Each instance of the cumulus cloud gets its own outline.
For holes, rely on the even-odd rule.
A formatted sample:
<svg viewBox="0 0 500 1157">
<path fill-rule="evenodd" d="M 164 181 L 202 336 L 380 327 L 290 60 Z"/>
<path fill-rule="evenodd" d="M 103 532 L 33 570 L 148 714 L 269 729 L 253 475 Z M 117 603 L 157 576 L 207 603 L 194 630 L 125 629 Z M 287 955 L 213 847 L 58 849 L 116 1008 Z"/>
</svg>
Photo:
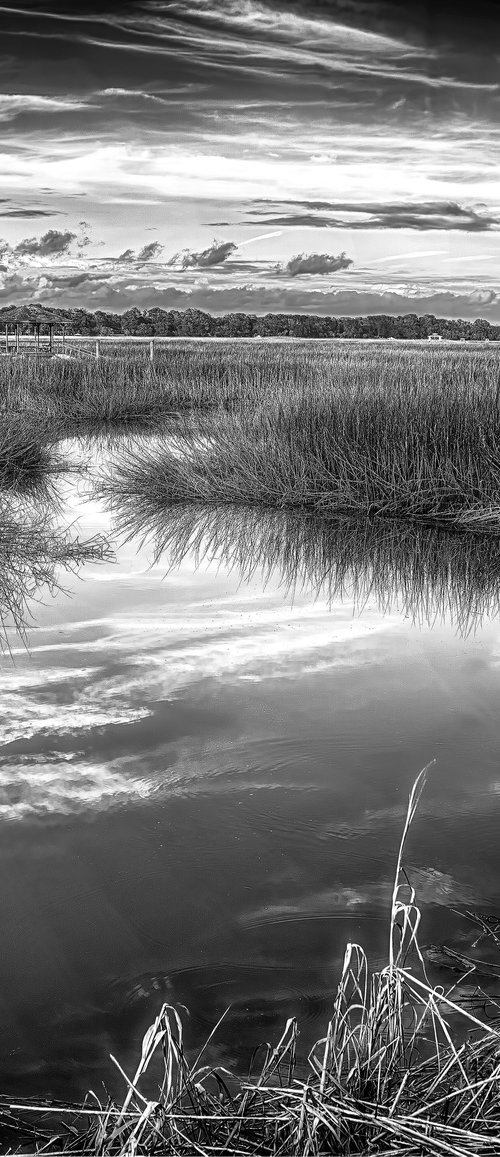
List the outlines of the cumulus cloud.
<svg viewBox="0 0 500 1157">
<path fill-rule="evenodd" d="M 39 279 L 24 278 L 19 272 L 2 273 L 0 280 L 0 301 L 4 302 L 10 305 L 19 301 L 34 302 L 36 299 L 36 293 L 38 289 Z"/>
<path fill-rule="evenodd" d="M 352 265 L 353 261 L 343 252 L 337 256 L 329 254 L 320 254 L 316 253 L 310 254 L 301 253 L 293 257 L 283 266 L 279 266 L 278 270 L 287 273 L 293 277 L 304 274 L 319 274 L 324 275 L 345 269 Z"/>
<path fill-rule="evenodd" d="M 129 248 L 124 251 L 114 260 L 118 263 L 132 263 L 135 259 L 135 255 L 134 251 L 130 248 Z"/>
<path fill-rule="evenodd" d="M 488 305 L 493 304 L 498 300 L 498 295 L 493 289 L 477 289 L 470 293 L 469 300 L 472 304 Z"/>
<path fill-rule="evenodd" d="M 21 256 L 30 256 L 45 257 L 60 256 L 67 253 L 72 243 L 76 238 L 76 234 L 70 231 L 50 230 L 40 238 L 25 238 L 15 247 L 13 252 Z"/>
<path fill-rule="evenodd" d="M 137 262 L 147 262 L 159 256 L 163 249 L 163 245 L 157 241 L 153 241 L 143 246 L 137 256 Z"/>
<path fill-rule="evenodd" d="M 163 249 L 163 245 L 157 241 L 153 241 L 143 246 L 138 253 L 130 248 L 122 252 L 114 261 L 119 264 L 142 264 L 152 260 L 160 254 Z"/>
<path fill-rule="evenodd" d="M 186 249 L 174 255 L 167 264 L 172 265 L 179 265 L 184 269 L 195 267 L 202 268 L 208 268 L 212 266 L 223 264 L 237 248 L 236 243 L 230 241 L 219 243 L 214 240 L 213 244 L 206 249 L 200 252 L 196 252 Z"/>
</svg>

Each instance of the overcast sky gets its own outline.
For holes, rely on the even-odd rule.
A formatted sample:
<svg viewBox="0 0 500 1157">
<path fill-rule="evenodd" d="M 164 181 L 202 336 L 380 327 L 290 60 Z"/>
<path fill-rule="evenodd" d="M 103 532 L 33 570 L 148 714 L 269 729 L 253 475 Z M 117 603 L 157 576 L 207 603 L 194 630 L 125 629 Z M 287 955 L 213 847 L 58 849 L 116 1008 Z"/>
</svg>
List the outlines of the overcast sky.
<svg viewBox="0 0 500 1157">
<path fill-rule="evenodd" d="M 500 320 L 500 10 L 497 0 L 427 0 L 148 0 L 35 2 L 0 5 L 0 302 L 33 300 L 121 311 L 132 306 L 199 307 L 215 312 L 285 310 L 331 313 L 414 312 Z"/>
</svg>

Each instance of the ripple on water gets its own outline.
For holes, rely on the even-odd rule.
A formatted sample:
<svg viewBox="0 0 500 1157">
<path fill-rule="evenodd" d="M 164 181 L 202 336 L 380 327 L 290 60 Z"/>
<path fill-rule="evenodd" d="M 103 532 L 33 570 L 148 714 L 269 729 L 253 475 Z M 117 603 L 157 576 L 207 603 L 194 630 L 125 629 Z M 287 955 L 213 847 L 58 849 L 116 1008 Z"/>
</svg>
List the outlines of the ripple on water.
<svg viewBox="0 0 500 1157">
<path fill-rule="evenodd" d="M 199 1029 L 210 1031 L 223 1011 L 228 1010 L 226 1023 L 233 1027 L 251 1022 L 255 1025 L 282 1023 L 289 1016 L 298 1016 L 303 1026 L 321 1022 L 335 995 L 335 989 L 321 981 L 317 973 L 290 966 L 262 962 L 249 965 L 235 962 L 178 968 L 165 972 L 145 972 L 131 979 L 116 979 L 110 986 L 107 1000 L 114 1013 L 155 1013 L 162 1002 L 171 1003 L 190 1012 Z"/>
<path fill-rule="evenodd" d="M 295 899 L 267 905 L 241 915 L 241 923 L 250 928 L 289 922 L 293 923 L 304 920 L 335 919 L 355 914 L 365 918 L 389 911 L 394 882 L 392 877 L 359 888 L 343 887 L 310 893 Z M 480 897 L 471 886 L 458 881 L 448 874 L 431 867 L 415 868 L 410 865 L 407 870 L 409 879 L 418 897 L 419 904 L 449 906 L 453 904 L 475 905 L 481 902 Z M 410 890 L 406 888 L 406 898 L 410 900 Z"/>
</svg>

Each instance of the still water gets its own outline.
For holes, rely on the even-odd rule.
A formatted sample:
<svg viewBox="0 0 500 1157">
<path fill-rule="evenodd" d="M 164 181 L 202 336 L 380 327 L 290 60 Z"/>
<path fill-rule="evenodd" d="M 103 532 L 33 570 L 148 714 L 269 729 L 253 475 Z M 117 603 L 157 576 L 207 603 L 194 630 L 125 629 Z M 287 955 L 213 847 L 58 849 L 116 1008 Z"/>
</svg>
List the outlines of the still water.
<svg viewBox="0 0 500 1157">
<path fill-rule="evenodd" d="M 113 518 L 90 493 L 91 478 L 71 476 L 66 485 L 64 518 L 83 536 L 100 529 L 116 537 L 117 561 L 85 566 L 80 578 L 65 578 L 66 591 L 37 605 L 27 653 L 12 634 L 12 654 L 1 658 L 0 857 L 3 886 L 0 892 L 0 1086 L 5 1093 L 77 1097 L 89 1088 L 121 1094 L 124 1085 L 108 1054 L 132 1070 L 144 1031 L 164 999 L 187 1007 L 187 1046 L 199 1047 L 225 1008 L 231 1006 L 207 1059 L 246 1069 L 254 1045 L 275 1039 L 287 1015 L 299 1016 L 303 1052 L 323 1033 L 347 940 L 361 942 L 375 966 L 385 963 L 392 875 L 411 782 L 424 764 L 436 759 L 407 847 L 406 864 L 423 909 L 422 942 L 469 952 L 477 933 L 465 911 L 500 912 L 500 623 L 494 615 L 500 583 L 494 545 L 481 550 L 421 540 L 417 559 L 404 529 L 373 541 L 368 532 L 303 534 L 292 520 L 223 512 L 175 512 L 166 516 L 157 560 L 151 543 L 117 536 Z"/>
</svg>

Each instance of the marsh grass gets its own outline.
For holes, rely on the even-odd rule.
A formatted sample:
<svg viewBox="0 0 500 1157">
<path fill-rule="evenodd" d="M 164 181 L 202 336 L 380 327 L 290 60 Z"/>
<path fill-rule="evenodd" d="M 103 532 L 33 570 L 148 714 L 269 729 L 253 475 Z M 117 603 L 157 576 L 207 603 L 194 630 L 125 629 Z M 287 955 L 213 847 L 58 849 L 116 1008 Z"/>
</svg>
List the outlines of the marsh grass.
<svg viewBox="0 0 500 1157">
<path fill-rule="evenodd" d="M 257 572 L 265 584 L 278 581 L 288 599 L 304 590 L 331 603 L 346 599 L 353 603 L 354 613 L 361 613 L 366 603 L 374 601 L 383 613 L 402 613 L 415 624 L 431 626 L 440 621 L 450 621 L 462 638 L 478 630 L 484 618 L 493 619 L 500 613 L 500 563 L 497 539 L 490 534 L 463 534 L 408 522 L 346 517 L 325 519 L 293 511 L 260 510 L 249 506 L 174 504 L 160 510 L 133 493 L 119 503 L 113 501 L 115 531 L 127 539 L 151 546 L 154 563 L 174 572 L 188 556 L 196 567 L 211 563 L 222 564 L 228 572 L 236 571 L 242 580 L 249 583 Z"/>
<path fill-rule="evenodd" d="M 435 378 L 432 358 L 420 372 L 390 374 L 390 363 L 366 376 L 359 366 L 356 374 L 310 388 L 277 386 L 263 404 L 185 420 L 170 437 L 129 446 L 114 462 L 106 484 L 107 496 L 128 500 L 132 494 L 157 509 L 172 503 L 247 503 L 263 508 L 298 509 L 326 517 L 341 515 L 397 518 L 464 530 L 500 532 L 500 398 L 497 370 L 485 362 L 477 373 L 470 362 L 462 362 L 462 377 L 442 362 L 440 378 Z"/>
<path fill-rule="evenodd" d="M 279 363 L 245 357 L 237 347 L 230 346 L 206 351 L 198 347 L 187 349 L 174 346 L 166 352 L 158 351 L 154 365 L 150 365 L 142 349 L 124 354 L 122 349 L 97 361 L 81 353 L 72 361 L 23 359 L 0 362 L 0 399 L 6 407 L 27 413 L 44 412 L 56 423 L 62 436 L 79 431 L 96 431 L 117 424 L 122 426 L 149 427 L 186 411 L 202 411 L 249 402 L 262 395 L 270 383 L 270 374 L 279 373 Z"/>
<path fill-rule="evenodd" d="M 467 393 L 472 383 L 488 393 L 498 385 L 498 360 L 494 348 L 476 347 L 437 348 L 409 343 L 402 345 L 338 342 L 238 343 L 230 340 L 218 343 L 181 342 L 157 349 L 153 366 L 149 364 L 146 347 L 106 347 L 107 353 L 97 362 L 80 347 L 74 360 L 22 358 L 0 359 L 0 404 L 9 409 L 48 415 L 52 422 L 58 421 L 62 434 L 120 423 L 138 426 L 158 423 L 181 412 L 209 412 L 219 408 L 231 412 L 268 403 L 282 393 L 292 401 L 296 390 L 320 399 L 324 393 L 348 394 L 351 389 L 381 390 L 387 396 L 401 388 L 409 397 L 431 380 L 445 393 L 452 387 L 458 396 Z"/>
<path fill-rule="evenodd" d="M 62 576 L 65 572 L 76 573 L 85 562 L 100 562 L 112 559 L 113 554 L 106 540 L 100 534 L 85 540 L 71 537 L 69 533 L 54 526 L 53 520 L 47 509 L 35 508 L 31 512 L 24 507 L 13 511 L 4 498 L 0 502 L 0 649 L 7 647 L 7 640 L 12 626 L 25 642 L 28 628 L 33 623 L 31 603 L 45 590 L 51 595 L 63 589 Z"/>
<path fill-rule="evenodd" d="M 276 1046 L 265 1045 L 257 1074 L 255 1056 L 246 1081 L 207 1063 L 207 1049 L 215 1033 L 223 1031 L 223 1017 L 196 1058 L 189 1061 L 184 1048 L 182 1018 L 177 1008 L 164 1004 L 144 1037 L 136 1072 L 129 1077 L 113 1057 L 126 1091 L 121 1106 L 110 1100 L 103 1105 L 92 1092 L 81 1107 L 2 1099 L 2 1126 L 13 1152 L 28 1144 L 30 1152 L 117 1154 L 225 1155 L 231 1157 L 248 1154 L 316 1157 L 325 1154 L 403 1155 L 407 1157 L 484 1157 L 499 1153 L 500 1119 L 500 1033 L 494 1024 L 483 1022 L 458 1004 L 452 991 L 430 985 L 418 939 L 420 916 L 414 892 L 402 866 L 405 844 L 429 768 L 424 768 L 413 785 L 397 860 L 389 923 L 387 965 L 372 974 L 362 947 L 348 943 L 330 1021 L 307 1058 L 307 1073 L 298 1064 L 299 1025 L 290 1018 Z"/>
</svg>

